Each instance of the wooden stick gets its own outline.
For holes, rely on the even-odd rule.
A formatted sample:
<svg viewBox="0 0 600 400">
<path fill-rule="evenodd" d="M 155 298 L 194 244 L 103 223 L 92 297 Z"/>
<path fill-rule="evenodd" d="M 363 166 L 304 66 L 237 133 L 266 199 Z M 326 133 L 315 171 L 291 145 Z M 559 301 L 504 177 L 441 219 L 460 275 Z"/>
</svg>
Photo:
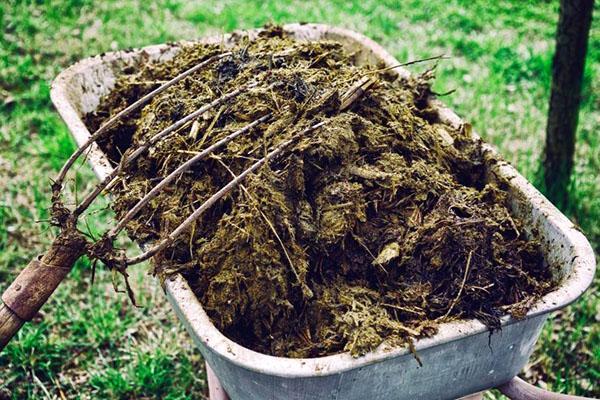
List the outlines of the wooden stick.
<svg viewBox="0 0 600 400">
<path fill-rule="evenodd" d="M 376 82 L 374 79 L 367 77 L 363 77 L 348 89 L 341 98 L 340 111 L 343 111 L 350 107 L 352 104 L 365 94 L 367 90 L 371 88 Z"/>
<path fill-rule="evenodd" d="M 3 303 L 0 307 L 0 352 L 11 339 L 27 321 L 31 320 L 52 294 L 57 287 L 68 274 L 76 261 L 84 252 L 86 241 L 79 233 L 71 233 L 67 231 L 58 236 L 45 254 L 32 260 L 28 265 L 17 277 L 2 295 Z"/>
<path fill-rule="evenodd" d="M 421 63 L 434 60 L 439 60 L 448 59 L 450 58 L 443 54 L 441 55 L 435 56 L 422 59 L 419 59 L 406 62 L 383 68 L 368 72 L 369 74 L 383 72 L 394 69 L 419 63 Z"/>
<path fill-rule="evenodd" d="M 2 303 L 0 307 L 0 351 L 4 348 L 16 333 L 18 332 L 25 322 L 25 320 L 20 319 L 12 310 Z"/>
<path fill-rule="evenodd" d="M 450 313 L 459 300 L 462 293 L 464 289 L 468 275 L 470 267 L 473 251 L 470 251 L 467 258 L 465 270 L 462 282 L 457 295 L 456 296 L 453 300 L 450 306 L 445 314 L 442 318 L 446 318 Z"/>
<path fill-rule="evenodd" d="M 239 186 L 253 204 L 253 208 L 260 214 L 274 235 L 283 251 L 291 270 L 299 285 L 301 286 L 304 296 L 308 299 L 312 298 L 314 294 L 310 288 L 304 283 L 296 269 L 284 243 L 274 226 L 267 216 L 260 208 L 260 204 L 241 182 Z M 237 176 L 219 157 L 215 156 L 219 163 L 229 172 L 233 179 L 237 178 Z"/>
</svg>

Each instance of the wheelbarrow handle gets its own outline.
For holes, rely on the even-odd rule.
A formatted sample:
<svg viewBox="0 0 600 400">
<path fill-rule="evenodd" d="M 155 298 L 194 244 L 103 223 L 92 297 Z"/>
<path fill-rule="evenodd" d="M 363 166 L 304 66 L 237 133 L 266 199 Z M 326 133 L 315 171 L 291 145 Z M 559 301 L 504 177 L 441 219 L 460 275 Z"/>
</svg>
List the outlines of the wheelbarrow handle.
<svg viewBox="0 0 600 400">
<path fill-rule="evenodd" d="M 63 279 L 67 276 L 75 262 L 84 253 L 85 240 L 75 235 L 68 236 L 60 234 L 54 241 L 46 253 L 31 260 L 27 266 L 16 278 L 2 295 L 2 303 L 0 307 L 0 352 L 26 322 L 31 320 L 45 303 Z"/>
<path fill-rule="evenodd" d="M 592 398 L 561 394 L 550 392 L 537 387 L 528 383 L 515 376 L 512 380 L 502 385 L 497 388 L 500 392 L 512 400 L 593 400 Z"/>
</svg>

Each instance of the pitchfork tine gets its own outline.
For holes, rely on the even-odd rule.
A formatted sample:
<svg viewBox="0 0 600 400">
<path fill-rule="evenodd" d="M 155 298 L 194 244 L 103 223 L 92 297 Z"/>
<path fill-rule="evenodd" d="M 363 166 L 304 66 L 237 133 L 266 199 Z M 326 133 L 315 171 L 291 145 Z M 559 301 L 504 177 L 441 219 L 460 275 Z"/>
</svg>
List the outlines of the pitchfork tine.
<svg viewBox="0 0 600 400">
<path fill-rule="evenodd" d="M 139 99 L 115 115 L 107 121 L 89 137 L 87 141 L 72 154 L 62 167 L 55 181 L 61 188 L 68 171 L 76 161 L 88 148 L 105 134 L 118 121 L 147 103 L 154 97 L 196 71 L 224 57 L 231 55 L 231 52 L 226 52 L 209 58 L 183 72 L 175 77 Z"/>
<path fill-rule="evenodd" d="M 102 191 L 120 172 L 123 168 L 136 159 L 149 148 L 165 137 L 178 129 L 187 123 L 195 119 L 217 105 L 237 96 L 246 90 L 255 87 L 257 83 L 251 83 L 229 92 L 224 95 L 201 107 L 192 113 L 174 123 L 162 131 L 155 135 L 146 142 L 142 144 L 129 155 L 124 155 L 117 167 L 95 187 L 93 191 L 84 198 L 80 205 L 77 206 L 73 213 L 76 219 L 82 212 L 86 210 Z"/>
<path fill-rule="evenodd" d="M 257 169 L 283 152 L 286 148 L 300 137 L 307 133 L 319 128 L 327 122 L 323 121 L 307 128 L 300 132 L 297 136 L 286 141 L 280 144 L 265 156 L 238 175 L 207 200 L 189 216 L 174 230 L 165 238 L 159 241 L 159 243 L 143 253 L 133 258 L 124 260 L 126 265 L 133 265 L 145 261 L 170 245 L 185 231 L 209 208 L 213 205 L 221 198 L 233 189 L 250 174 L 257 170 Z"/>
<path fill-rule="evenodd" d="M 140 200 L 136 203 L 118 223 L 115 227 L 110 230 L 107 235 L 111 239 L 115 237 L 136 214 L 151 200 L 158 195 L 160 191 L 182 173 L 186 171 L 193 165 L 242 134 L 247 132 L 256 126 L 268 120 L 273 115 L 269 113 L 264 116 L 239 129 L 211 145 L 181 165 L 163 179 L 154 187 Z"/>
</svg>

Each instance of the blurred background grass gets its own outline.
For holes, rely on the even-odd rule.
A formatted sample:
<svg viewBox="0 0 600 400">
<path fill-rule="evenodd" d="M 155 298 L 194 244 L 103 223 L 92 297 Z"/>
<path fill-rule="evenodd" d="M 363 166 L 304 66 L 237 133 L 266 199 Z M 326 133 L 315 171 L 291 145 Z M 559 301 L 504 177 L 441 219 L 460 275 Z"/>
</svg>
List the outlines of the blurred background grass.
<svg viewBox="0 0 600 400">
<path fill-rule="evenodd" d="M 48 216 L 50 179 L 74 148 L 74 142 L 49 101 L 50 82 L 61 69 L 82 58 L 102 52 L 261 26 L 268 22 L 280 23 L 301 21 L 327 23 L 357 30 L 379 42 L 402 62 L 444 53 L 452 57 L 440 65 L 434 89 L 438 92 L 457 91 L 443 99 L 471 124 L 532 182 L 539 184 L 558 1 L 514 1 L 487 2 L 461 1 L 324 0 L 320 1 L 236 0 L 189 2 L 183 0 L 135 1 L 47 0 L 29 1 L 4 0 L 0 5 L 0 256 L 0 290 L 4 289 L 31 257 L 42 251 L 54 233 L 44 221 Z M 32 324 L 28 324 L 0 356 L 0 398 L 125 398 L 202 399 L 205 382 L 202 359 L 171 312 L 155 280 L 146 275 L 146 265 L 136 266 L 131 276 L 142 308 L 131 307 L 126 296 L 114 293 L 109 272 L 99 271 L 95 284 L 90 285 L 91 265 L 84 259 Z M 576 304 L 558 313 L 545 327 L 525 377 L 540 386 L 569 393 L 600 396 L 600 304 L 597 284 Z M 600 248 L 600 43 L 598 16 L 600 6 L 596 2 L 584 82 L 574 174 L 570 190 L 570 206 L 565 212 L 583 229 L 597 252 Z M 76 185 L 79 191 L 89 189 L 96 179 L 86 166 L 81 167 Z M 99 233 L 110 223 L 109 214 L 100 207 L 90 226 Z M 417 73 L 426 66 L 414 66 Z"/>
</svg>

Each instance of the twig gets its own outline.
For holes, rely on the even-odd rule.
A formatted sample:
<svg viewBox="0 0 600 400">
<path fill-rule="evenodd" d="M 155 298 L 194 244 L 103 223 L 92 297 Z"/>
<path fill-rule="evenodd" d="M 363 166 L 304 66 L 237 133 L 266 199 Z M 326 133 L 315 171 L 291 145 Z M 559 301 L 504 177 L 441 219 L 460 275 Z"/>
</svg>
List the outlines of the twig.
<svg viewBox="0 0 600 400">
<path fill-rule="evenodd" d="M 365 245 L 359 237 L 352 234 L 353 237 L 361 247 L 363 247 L 372 258 L 374 263 L 375 264 L 379 266 L 387 275 L 388 273 L 388 272 L 383 265 L 379 262 L 377 262 L 375 255 L 371 252 L 369 248 Z"/>
<path fill-rule="evenodd" d="M 40 379 L 38 378 L 33 369 L 31 369 L 31 374 L 34 381 L 42 390 L 48 399 L 51 400 L 52 398 L 48 390 Z"/>
<path fill-rule="evenodd" d="M 373 79 L 368 77 L 363 77 L 357 82 L 353 85 L 342 95 L 339 110 L 343 111 L 350 107 L 351 105 L 361 97 L 377 82 Z"/>
<path fill-rule="evenodd" d="M 226 107 L 225 105 L 222 105 L 219 109 L 208 127 L 205 131 L 198 145 L 198 147 L 202 147 L 202 146 L 212 131 L 217 121 Z"/>
<path fill-rule="evenodd" d="M 59 392 L 59 393 L 61 400 L 67 400 L 67 399 L 63 390 L 58 379 L 53 378 L 55 377 L 50 376 L 50 379 L 56 387 Z"/>
<path fill-rule="evenodd" d="M 406 312 L 411 313 L 422 316 L 426 314 L 422 311 L 420 311 L 414 310 L 409 308 L 396 305 L 387 303 L 382 303 L 383 306 L 388 307 L 402 311 Z"/>
<path fill-rule="evenodd" d="M 394 328 L 403 330 L 411 335 L 415 337 L 418 337 L 420 334 L 420 332 L 413 329 L 405 326 L 401 324 L 398 324 L 394 326 Z"/>
<path fill-rule="evenodd" d="M 434 60 L 438 60 L 449 59 L 446 55 L 442 54 L 442 55 L 435 56 L 422 59 L 414 60 L 407 62 L 387 67 L 380 69 L 370 71 L 366 74 L 371 74 L 376 73 L 383 72 L 394 69 L 415 64 Z"/>
<path fill-rule="evenodd" d="M 466 282 L 470 267 L 472 255 L 473 251 L 470 251 L 468 255 L 465 270 L 464 276 L 458 293 L 445 314 L 442 318 L 446 318 L 450 313 L 458 301 L 463 291 Z"/>
</svg>

